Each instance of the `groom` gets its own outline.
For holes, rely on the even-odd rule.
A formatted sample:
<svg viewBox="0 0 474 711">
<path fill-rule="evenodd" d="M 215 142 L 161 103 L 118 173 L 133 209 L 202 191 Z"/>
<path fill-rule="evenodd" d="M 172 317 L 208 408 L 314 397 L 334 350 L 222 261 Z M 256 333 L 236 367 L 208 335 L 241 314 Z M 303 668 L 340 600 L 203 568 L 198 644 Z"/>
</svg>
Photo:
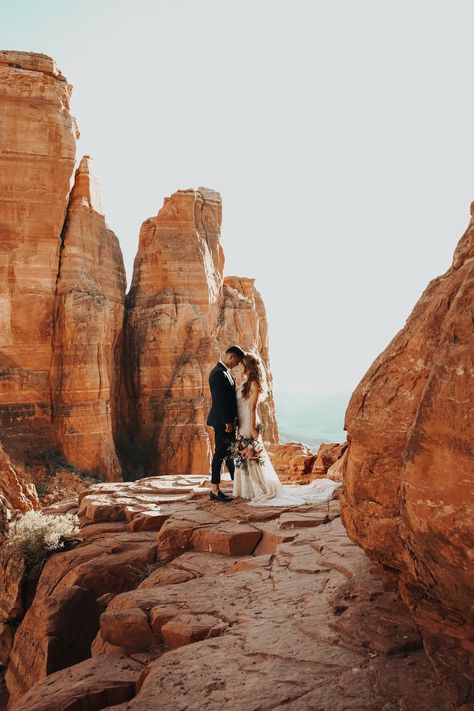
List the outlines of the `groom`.
<svg viewBox="0 0 474 711">
<path fill-rule="evenodd" d="M 212 461 L 211 473 L 211 487 L 210 500 L 228 502 L 232 499 L 220 490 L 220 481 L 222 465 L 225 460 L 232 479 L 234 475 L 235 466 L 233 458 L 228 452 L 228 448 L 235 438 L 235 426 L 237 419 L 237 404 L 235 386 L 230 370 L 238 365 L 245 356 L 245 352 L 236 344 L 227 349 L 224 356 L 211 371 L 209 378 L 209 383 L 212 399 L 212 405 L 207 420 L 207 424 L 213 427 L 215 434 L 215 449 Z"/>
</svg>

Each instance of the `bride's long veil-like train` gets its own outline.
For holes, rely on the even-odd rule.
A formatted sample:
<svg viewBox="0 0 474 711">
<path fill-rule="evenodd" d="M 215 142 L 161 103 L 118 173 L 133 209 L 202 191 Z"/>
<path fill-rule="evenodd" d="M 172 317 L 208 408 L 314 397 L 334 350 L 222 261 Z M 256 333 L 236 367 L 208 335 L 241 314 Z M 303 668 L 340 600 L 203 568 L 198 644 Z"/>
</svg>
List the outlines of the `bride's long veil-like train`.
<svg viewBox="0 0 474 711">
<path fill-rule="evenodd" d="M 256 506 L 299 506 L 308 503 L 314 503 L 328 501 L 333 498 L 334 491 L 342 485 L 328 478 L 317 479 L 306 485 L 286 485 L 282 484 L 268 454 L 263 445 L 261 434 L 259 438 L 263 448 L 260 457 L 262 464 L 255 460 L 248 460 L 246 467 L 236 467 L 233 490 L 234 496 L 250 499 L 250 504 Z M 251 436 L 251 415 L 249 401 L 242 397 L 242 385 L 237 389 L 237 399 L 239 418 L 239 434 L 245 437 Z"/>
<path fill-rule="evenodd" d="M 334 491 L 340 487 L 339 483 L 325 478 L 316 480 L 306 485 L 286 485 L 282 484 L 273 466 L 268 454 L 265 450 L 262 454 L 263 464 L 249 460 L 247 469 L 238 468 L 235 475 L 234 486 L 234 496 L 240 496 L 250 500 L 250 504 L 256 506 L 299 506 L 308 503 L 314 503 L 327 501 L 333 498 Z"/>
</svg>

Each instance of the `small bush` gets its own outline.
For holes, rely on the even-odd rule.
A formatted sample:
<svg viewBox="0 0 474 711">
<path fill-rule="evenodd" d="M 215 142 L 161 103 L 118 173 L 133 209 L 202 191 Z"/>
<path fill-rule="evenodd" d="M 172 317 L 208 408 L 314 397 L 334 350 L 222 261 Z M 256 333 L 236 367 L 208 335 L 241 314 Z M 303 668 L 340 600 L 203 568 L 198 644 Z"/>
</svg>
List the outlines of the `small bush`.
<svg viewBox="0 0 474 711">
<path fill-rule="evenodd" d="M 39 458 L 44 465 L 48 474 L 55 474 L 58 469 L 64 469 L 68 471 L 74 472 L 75 467 L 63 456 L 59 449 L 53 448 L 39 453 Z"/>
<path fill-rule="evenodd" d="M 149 577 L 159 566 L 159 563 L 151 563 L 153 564 L 148 564 L 143 567 L 145 568 L 138 568 L 134 566 L 130 565 L 128 567 L 133 573 L 138 584 L 139 584 Z"/>
<path fill-rule="evenodd" d="M 91 470 L 83 470 L 75 469 L 75 473 L 80 477 L 87 483 L 90 484 L 100 483 L 104 481 L 104 477 L 99 469 L 97 467 Z"/>
<path fill-rule="evenodd" d="M 39 570 L 49 555 L 64 548 L 72 540 L 79 529 L 77 516 L 70 514 L 54 515 L 46 515 L 38 511 L 29 511 L 13 522 L 9 528 L 3 554 L 6 559 L 18 553 L 25 557 L 28 568 Z"/>
<path fill-rule="evenodd" d="M 80 477 L 89 485 L 95 484 L 104 481 L 104 477 L 98 467 L 91 470 L 82 470 L 77 467 L 67 460 L 58 448 L 53 449 L 45 450 L 39 453 L 39 459 L 45 467 L 47 473 L 51 476 L 56 474 L 58 470 L 64 470 L 72 473 Z"/>
<path fill-rule="evenodd" d="M 41 484 L 35 484 L 36 494 L 37 492 L 38 497 L 47 495 L 52 492 L 48 489 L 43 485 Z"/>
</svg>

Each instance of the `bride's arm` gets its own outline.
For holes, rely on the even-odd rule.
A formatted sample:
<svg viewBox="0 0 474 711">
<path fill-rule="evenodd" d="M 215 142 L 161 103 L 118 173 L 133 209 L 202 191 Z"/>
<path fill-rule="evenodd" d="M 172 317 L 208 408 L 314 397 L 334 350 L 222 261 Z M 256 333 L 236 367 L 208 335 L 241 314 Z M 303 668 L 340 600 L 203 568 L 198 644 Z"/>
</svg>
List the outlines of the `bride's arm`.
<svg viewBox="0 0 474 711">
<path fill-rule="evenodd" d="M 257 415 L 257 407 L 258 401 L 259 391 L 257 383 L 253 381 L 250 386 L 249 396 L 249 400 L 251 415 L 251 434 L 254 440 L 258 440 L 259 434 L 258 430 L 256 429 Z"/>
</svg>

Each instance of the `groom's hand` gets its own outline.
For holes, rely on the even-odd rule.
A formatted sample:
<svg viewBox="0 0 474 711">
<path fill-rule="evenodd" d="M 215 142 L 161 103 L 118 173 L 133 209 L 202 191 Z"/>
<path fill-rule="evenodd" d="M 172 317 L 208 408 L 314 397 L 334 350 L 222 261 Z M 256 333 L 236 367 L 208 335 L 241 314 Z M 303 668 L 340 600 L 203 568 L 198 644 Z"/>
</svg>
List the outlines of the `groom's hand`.
<svg viewBox="0 0 474 711">
<path fill-rule="evenodd" d="M 232 432 L 234 428 L 234 425 L 231 423 L 227 423 L 225 426 L 225 431 L 228 432 Z"/>
</svg>

